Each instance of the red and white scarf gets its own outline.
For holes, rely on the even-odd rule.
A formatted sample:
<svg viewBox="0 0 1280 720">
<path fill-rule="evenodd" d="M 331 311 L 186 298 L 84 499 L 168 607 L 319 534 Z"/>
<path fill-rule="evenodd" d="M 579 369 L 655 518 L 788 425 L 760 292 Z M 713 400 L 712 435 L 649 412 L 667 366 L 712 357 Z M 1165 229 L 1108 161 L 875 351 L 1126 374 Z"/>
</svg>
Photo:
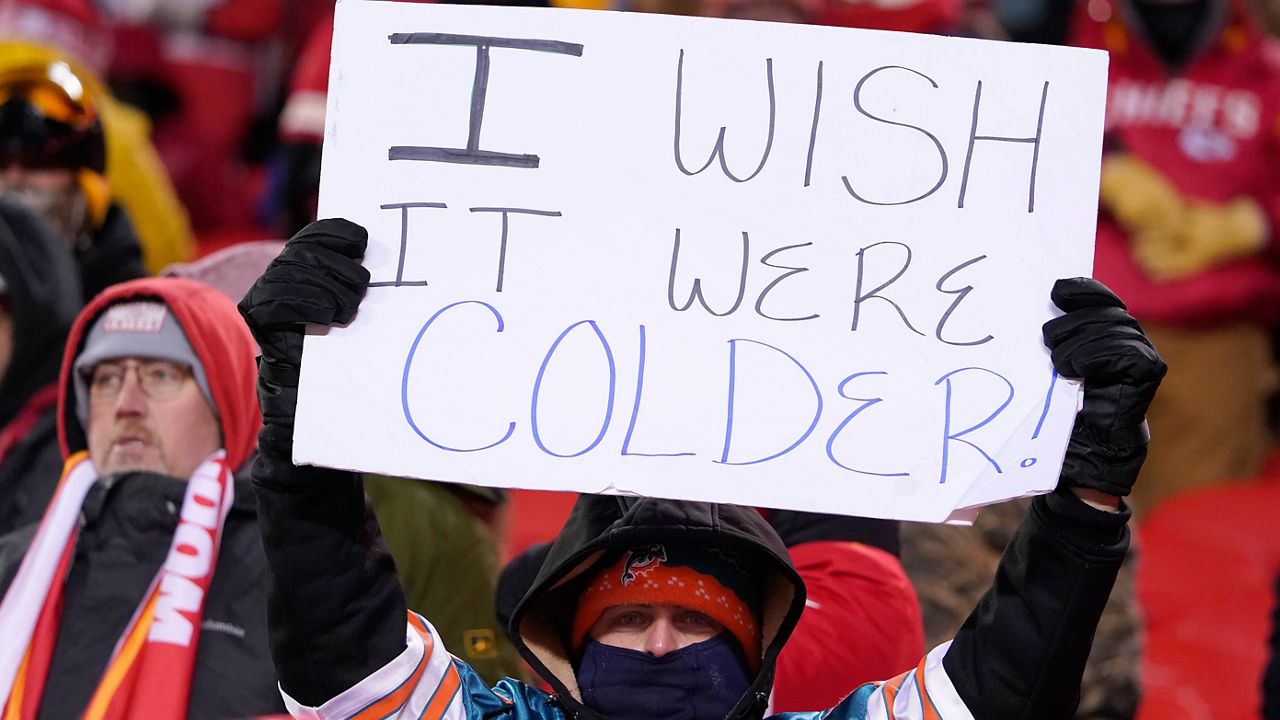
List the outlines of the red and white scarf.
<svg viewBox="0 0 1280 720">
<path fill-rule="evenodd" d="M 234 498 L 234 480 L 221 449 L 203 462 L 190 477 L 169 553 L 115 648 L 83 717 L 90 720 L 185 718 L 206 596 L 212 579 L 226 517 Z M 97 480 L 97 472 L 83 451 L 67 460 L 60 485 L 0 607 L 0 698 L 5 699 L 2 720 L 35 720 L 49 669 L 63 605 L 63 586 L 75 553 L 81 507 L 89 490 Z"/>
</svg>

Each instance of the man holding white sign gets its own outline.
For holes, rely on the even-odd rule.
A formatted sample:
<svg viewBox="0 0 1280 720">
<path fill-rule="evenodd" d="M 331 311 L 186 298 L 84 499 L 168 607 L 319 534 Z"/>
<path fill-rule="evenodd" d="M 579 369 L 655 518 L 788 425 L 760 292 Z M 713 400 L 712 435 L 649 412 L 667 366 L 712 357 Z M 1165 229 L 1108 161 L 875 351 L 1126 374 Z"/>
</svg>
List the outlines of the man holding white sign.
<svg viewBox="0 0 1280 720">
<path fill-rule="evenodd" d="M 368 233 L 347 221 L 326 219 L 297 234 L 239 306 L 263 351 L 259 384 L 264 423 L 253 473 L 272 580 L 270 607 L 273 653 L 289 709 L 300 718 L 609 718 L 613 720 L 676 718 L 755 720 L 766 716 L 773 664 L 803 610 L 805 590 L 777 536 L 754 511 L 728 505 L 649 499 L 630 501 L 591 495 L 580 501 L 511 622 L 520 651 L 555 691 L 552 695 L 508 679 L 489 689 L 466 664 L 450 656 L 425 620 L 409 613 L 375 526 L 366 525 L 359 474 L 292 464 L 291 459 L 304 326 L 346 324 L 355 317 L 371 275 L 361 264 Z M 887 682 L 864 686 L 820 717 L 850 720 L 877 717 L 995 720 L 1018 717 L 1052 720 L 1071 717 L 1094 628 L 1128 544 L 1128 511 L 1121 498 L 1129 493 L 1146 451 L 1145 413 L 1166 367 L 1118 298 L 1093 280 L 1059 280 L 1051 300 L 1066 313 L 1044 325 L 1044 339 L 1059 374 L 1085 381 L 1084 402 L 1070 437 L 1058 490 L 1038 498 L 1001 563 L 995 584 L 953 641 L 934 650 L 915 669 Z"/>
<path fill-rule="evenodd" d="M 644 495 L 937 522 L 980 505 L 1052 490 L 1079 396 L 1078 384 L 1059 380 L 1037 335 L 1054 311 L 1046 296 L 1055 279 L 1091 272 L 1107 59 L 1101 52 L 821 27 L 649 15 L 377 2 L 337 4 L 319 212 L 368 228 L 369 297 L 351 326 L 308 338 L 293 456 L 298 463 L 496 486 Z M 337 443 L 334 420 L 348 422 Z"/>
</svg>

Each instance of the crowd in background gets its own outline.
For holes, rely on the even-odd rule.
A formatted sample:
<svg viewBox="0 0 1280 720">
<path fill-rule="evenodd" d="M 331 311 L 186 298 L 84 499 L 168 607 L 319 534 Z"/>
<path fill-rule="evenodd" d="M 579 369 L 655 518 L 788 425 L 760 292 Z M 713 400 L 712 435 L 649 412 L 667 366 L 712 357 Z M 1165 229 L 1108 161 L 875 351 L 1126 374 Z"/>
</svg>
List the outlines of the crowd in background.
<svg viewBox="0 0 1280 720">
<path fill-rule="evenodd" d="M 1276 430 L 1280 312 L 1280 77 L 1280 4 L 1264 0 L 606 0 L 558 0 L 552 6 L 756 19 L 1076 45 L 1110 51 L 1111 74 L 1095 275 L 1124 298 L 1171 368 L 1149 416 L 1152 447 L 1133 503 L 1138 540 L 1097 633 L 1077 718 L 1163 720 L 1280 718 L 1280 466 Z M 67 446 L 57 440 L 59 371 L 73 320 L 88 301 L 119 282 L 162 274 L 199 280 L 238 301 L 287 238 L 315 219 L 334 9 L 328 0 L 0 0 L 0 204 L 0 236 L 0 590 L 7 587 L 57 487 Z M 505 619 L 531 582 L 572 501 L 565 496 L 374 477 L 365 489 L 396 561 L 409 606 L 429 615 L 453 650 L 488 678 L 528 676 L 504 630 Z M 821 567 L 837 542 L 859 572 L 826 579 L 832 612 L 866 613 L 863 647 L 827 649 L 863 681 L 892 676 L 954 633 L 986 586 L 1028 503 L 1016 502 L 985 511 L 972 529 L 765 512 L 798 563 Z M 780 662 L 775 710 L 827 707 L 853 685 L 791 692 L 816 676 L 797 659 Z M 878 598 L 871 603 L 841 604 L 852 595 Z"/>
</svg>

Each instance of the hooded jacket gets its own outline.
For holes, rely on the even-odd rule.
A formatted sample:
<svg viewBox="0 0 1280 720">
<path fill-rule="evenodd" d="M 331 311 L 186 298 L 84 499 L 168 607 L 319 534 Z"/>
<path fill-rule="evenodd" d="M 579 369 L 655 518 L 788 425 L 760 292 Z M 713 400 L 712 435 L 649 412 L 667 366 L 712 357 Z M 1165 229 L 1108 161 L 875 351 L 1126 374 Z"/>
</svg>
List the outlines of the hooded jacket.
<svg viewBox="0 0 1280 720">
<path fill-rule="evenodd" d="M 620 502 L 616 497 L 582 497 L 511 621 L 516 647 L 554 691 L 550 694 L 509 678 L 490 689 L 468 665 L 450 655 L 429 622 L 405 610 L 404 598 L 375 521 L 364 509 L 361 476 L 345 471 L 295 466 L 286 458 L 263 453 L 253 467 L 261 526 L 271 574 L 269 605 L 273 655 L 289 712 L 303 718 L 427 718 L 431 720 L 600 720 L 600 716 L 582 704 L 565 641 L 580 585 L 609 553 L 652 542 L 694 542 L 709 548 L 732 548 L 755 558 L 763 593 L 761 670 L 728 718 L 757 720 L 766 714 L 772 668 L 804 605 L 804 588 L 778 536 L 755 511 L 723 505 L 654 499 Z M 774 715 L 784 720 L 857 720 L 889 716 L 904 720 L 1065 720 L 1073 715 L 1092 635 L 1128 545 L 1127 512 L 1107 513 L 1088 507 L 1067 490 L 1036 498 L 1001 562 L 995 582 L 953 641 L 935 648 L 912 670 L 885 682 L 866 684 L 826 711 Z"/>
<path fill-rule="evenodd" d="M 55 432 L 56 384 L 60 355 L 73 321 L 82 304 L 80 284 L 74 260 L 65 244 L 48 232 L 31 213 L 11 203 L 0 201 L 0 274 L 7 288 L 8 312 L 12 317 L 12 354 L 7 368 L 0 377 L 0 535 L 39 520 L 57 484 L 63 466 Z"/>
<path fill-rule="evenodd" d="M 554 690 L 548 693 L 507 677 L 491 689 L 470 666 L 450 655 L 436 631 L 418 615 L 408 614 L 395 572 L 372 515 L 364 510 L 361 477 L 344 471 L 295 466 L 263 454 L 253 468 L 264 541 L 271 570 L 269 609 L 273 652 L 287 708 L 298 718 L 389 718 L 549 720 L 600 720 L 601 716 L 582 704 L 565 639 L 576 604 L 575 592 L 613 552 L 656 541 L 729 548 L 753 559 L 762 586 L 762 663 L 750 687 L 727 717 L 744 720 L 758 720 L 766 714 L 774 662 L 804 608 L 805 589 L 776 533 L 755 510 L 726 505 L 650 499 L 622 503 L 616 497 L 588 496 L 581 498 L 524 601 L 514 610 L 511 622 L 517 649 Z M 941 669 L 942 652 L 935 652 L 915 670 L 898 678 L 890 693 L 904 682 L 927 683 L 932 693 L 903 698 L 899 719 L 924 718 L 920 697 L 948 710 L 949 720 L 970 718 Z M 849 697 L 829 716 L 834 720 L 863 720 L 869 707 L 885 707 L 883 689 L 869 684 Z M 775 717 L 808 718 L 816 715 L 790 713 Z"/>
<path fill-rule="evenodd" d="M 39 717 L 43 718 L 77 717 L 82 713 L 116 645 L 169 551 L 187 481 L 149 472 L 128 472 L 101 477 L 84 500 L 74 558 L 65 582 L 64 605 Z M 282 708 L 268 649 L 265 603 L 266 566 L 258 531 L 251 483 L 237 480 L 234 501 L 225 522 L 214 577 L 206 599 L 187 715 L 193 718 L 237 718 L 277 712 Z M 167 278 L 138 280 L 111 287 L 89 304 L 74 322 L 66 347 L 60 380 L 58 431 L 64 456 L 87 448 L 86 433 L 77 416 L 71 369 L 89 327 L 109 305 L 128 300 L 157 299 L 168 305 L 205 369 L 230 466 L 244 467 L 252 454 L 260 421 L 256 393 L 255 346 L 232 301 L 215 289 L 193 281 Z M 36 526 L 30 526 L 0 539 L 0 588 L 7 589 Z"/>
<path fill-rule="evenodd" d="M 776 657 L 796 626 L 805 603 L 805 588 L 780 538 L 756 510 L 732 505 L 652 500 L 632 501 L 618 497 L 585 496 L 577 504 L 551 549 L 532 587 L 511 616 L 517 648 L 538 674 L 547 680 L 570 715 L 586 718 L 600 717 L 581 703 L 572 656 L 564 640 L 584 582 L 595 577 L 603 561 L 626 549 L 658 543 L 734 551 L 755 571 L 762 590 L 761 623 L 763 657 L 750 689 L 728 715 L 729 720 L 761 719 L 766 711 Z"/>
<path fill-rule="evenodd" d="M 169 308 L 206 371 L 229 465 L 237 469 L 245 464 L 254 448 L 261 420 L 256 391 L 256 345 L 232 301 L 216 289 L 198 282 L 176 278 L 146 278 L 115 285 L 93 299 L 76 320 L 65 348 L 59 381 L 59 437 L 64 457 L 87 448 L 86 434 L 77 417 L 75 392 L 71 374 L 85 336 L 98 316 L 109 306 L 124 301 L 150 299 L 160 300 Z"/>
<path fill-rule="evenodd" d="M 900 522 L 894 521 L 772 509 L 756 508 L 785 544 L 793 565 L 806 587 L 805 610 L 776 661 L 770 706 L 778 712 L 833 706 L 861 683 L 892 676 L 918 663 L 925 646 L 920 601 L 898 558 Z M 496 612 L 504 628 L 530 588 L 549 553 L 551 542 L 532 545 L 509 562 L 498 578 Z M 528 521 L 554 536 L 564 524 L 570 508 Z M 858 634 L 862 642 L 847 643 L 849 634 Z M 951 638 L 954 628 L 938 642 Z"/>
</svg>

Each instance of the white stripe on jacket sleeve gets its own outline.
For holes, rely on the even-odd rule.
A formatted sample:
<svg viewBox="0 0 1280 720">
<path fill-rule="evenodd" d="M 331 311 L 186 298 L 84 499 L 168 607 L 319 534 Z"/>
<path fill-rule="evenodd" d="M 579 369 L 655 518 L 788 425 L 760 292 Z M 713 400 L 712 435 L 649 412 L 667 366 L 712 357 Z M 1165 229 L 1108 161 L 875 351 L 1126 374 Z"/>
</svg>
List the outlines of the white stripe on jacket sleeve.
<svg viewBox="0 0 1280 720">
<path fill-rule="evenodd" d="M 406 648 L 400 655 L 355 685 L 318 707 L 303 706 L 281 689 L 287 709 L 293 717 L 311 720 L 342 720 L 372 718 L 442 720 L 465 720 L 466 715 L 461 693 L 461 678 L 436 630 L 420 617 L 412 613 L 411 621 L 406 624 Z"/>
<path fill-rule="evenodd" d="M 929 653 L 916 668 L 880 685 L 869 699 L 867 707 L 867 720 L 974 720 L 973 716 L 959 696 L 953 684 L 944 669 L 942 660 L 949 646 L 950 641 L 939 646 Z"/>
</svg>

